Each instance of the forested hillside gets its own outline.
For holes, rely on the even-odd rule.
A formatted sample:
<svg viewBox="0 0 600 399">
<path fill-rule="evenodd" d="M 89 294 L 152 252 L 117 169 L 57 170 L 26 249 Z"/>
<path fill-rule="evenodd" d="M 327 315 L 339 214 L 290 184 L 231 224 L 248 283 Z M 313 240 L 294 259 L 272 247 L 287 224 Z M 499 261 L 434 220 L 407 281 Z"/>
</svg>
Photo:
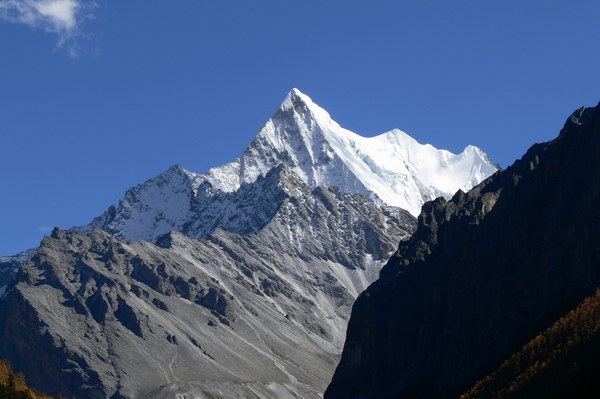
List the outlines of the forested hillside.
<svg viewBox="0 0 600 399">
<path fill-rule="evenodd" d="M 474 387 L 461 397 L 461 399 L 496 398 L 510 399 L 523 398 L 539 398 L 556 399 L 600 397 L 600 380 L 597 375 L 600 370 L 600 289 L 592 296 L 586 299 L 576 308 L 560 319 L 549 328 L 533 339 L 519 351 L 503 363 L 498 370 L 476 383 Z"/>
<path fill-rule="evenodd" d="M 52 399 L 52 397 L 43 394 L 28 387 L 26 383 L 25 378 L 21 373 L 15 375 L 9 363 L 5 361 L 0 361 L 0 399 Z"/>
</svg>

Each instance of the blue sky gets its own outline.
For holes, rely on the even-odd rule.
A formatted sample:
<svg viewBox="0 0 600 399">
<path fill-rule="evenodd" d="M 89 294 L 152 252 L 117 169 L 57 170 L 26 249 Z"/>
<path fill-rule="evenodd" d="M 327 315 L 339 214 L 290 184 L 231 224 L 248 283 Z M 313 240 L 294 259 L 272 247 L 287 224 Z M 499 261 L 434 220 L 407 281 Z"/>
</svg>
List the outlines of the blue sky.
<svg viewBox="0 0 600 399">
<path fill-rule="evenodd" d="M 52 226 L 68 227 L 86 223 L 120 198 L 126 189 L 178 163 L 198 173 L 237 157 L 292 87 L 298 87 L 327 109 L 341 125 L 366 136 L 399 127 L 420 141 L 457 152 L 470 143 L 481 147 L 497 162 L 506 167 L 533 143 L 555 137 L 569 113 L 581 105 L 595 105 L 600 98 L 600 2 L 596 1 L 382 1 L 183 0 L 170 2 L 127 0 L 96 1 L 70 0 L 0 0 L 0 254 L 8 255 L 36 245 Z"/>
</svg>

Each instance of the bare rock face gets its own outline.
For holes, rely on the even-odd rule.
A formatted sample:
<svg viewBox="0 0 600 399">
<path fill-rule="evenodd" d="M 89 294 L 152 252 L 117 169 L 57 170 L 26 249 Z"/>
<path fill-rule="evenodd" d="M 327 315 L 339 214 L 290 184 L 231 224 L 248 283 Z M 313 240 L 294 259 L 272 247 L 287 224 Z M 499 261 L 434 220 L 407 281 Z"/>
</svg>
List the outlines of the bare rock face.
<svg viewBox="0 0 600 399">
<path fill-rule="evenodd" d="M 209 219 L 206 212 L 198 214 L 203 222 L 191 219 L 182 232 L 169 232 L 152 243 L 141 241 L 127 243 L 104 231 L 55 231 L 45 238 L 34 256 L 21 267 L 0 301 L 0 357 L 9 359 L 15 369 L 25 373 L 31 385 L 47 393 L 90 398 L 166 398 L 182 394 L 199 397 L 256 398 L 277 397 L 320 398 L 339 359 L 352 300 L 376 278 L 385 259 L 395 250 L 398 240 L 408 237 L 416 223 L 408 213 L 395 208 L 378 206 L 360 194 L 343 193 L 334 188 L 310 188 L 285 167 L 279 167 L 233 193 L 216 193 L 202 206 L 223 209 L 239 209 L 238 213 L 217 212 Z"/>
<path fill-rule="evenodd" d="M 325 398 L 442 398 L 457 397 L 475 382 L 497 368 L 499 364 L 586 297 L 591 296 L 600 284 L 600 107 L 579 109 L 568 120 L 558 138 L 548 143 L 534 145 L 522 159 L 506 170 L 493 176 L 466 194 L 458 193 L 449 201 L 438 199 L 424 205 L 415 234 L 410 240 L 401 243 L 397 252 L 382 270 L 381 278 L 360 295 L 353 308 L 342 358 L 331 384 L 325 394 Z"/>
</svg>

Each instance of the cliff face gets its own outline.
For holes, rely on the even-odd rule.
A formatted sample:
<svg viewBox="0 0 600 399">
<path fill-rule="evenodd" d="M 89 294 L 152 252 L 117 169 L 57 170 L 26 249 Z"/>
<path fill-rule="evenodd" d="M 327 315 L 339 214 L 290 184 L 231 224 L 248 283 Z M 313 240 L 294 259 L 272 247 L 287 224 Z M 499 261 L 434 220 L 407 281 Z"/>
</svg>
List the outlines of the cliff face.
<svg viewBox="0 0 600 399">
<path fill-rule="evenodd" d="M 325 398 L 384 398 L 388 397 L 425 398 L 457 397 L 476 381 L 497 368 L 501 362 L 585 298 L 593 294 L 600 283 L 600 107 L 579 109 L 569 118 L 558 138 L 549 143 L 533 145 L 523 158 L 506 170 L 494 175 L 466 194 L 459 192 L 449 202 L 439 199 L 425 204 L 419 219 L 417 231 L 411 239 L 401 243 L 397 252 L 382 270 L 380 279 L 359 296 L 353 308 L 342 358 Z"/>
</svg>

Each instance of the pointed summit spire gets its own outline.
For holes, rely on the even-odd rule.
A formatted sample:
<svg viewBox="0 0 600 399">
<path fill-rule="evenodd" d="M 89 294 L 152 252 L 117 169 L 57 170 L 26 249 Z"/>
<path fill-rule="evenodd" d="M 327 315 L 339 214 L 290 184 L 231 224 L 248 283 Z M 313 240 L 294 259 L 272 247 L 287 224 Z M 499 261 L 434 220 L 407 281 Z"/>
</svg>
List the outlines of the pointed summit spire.
<svg viewBox="0 0 600 399">
<path fill-rule="evenodd" d="M 312 99 L 306 95 L 296 88 L 292 88 L 283 101 L 279 109 L 283 111 L 291 110 L 295 109 L 299 107 L 308 107 L 309 104 L 313 104 Z"/>
<path fill-rule="evenodd" d="M 301 115 L 308 114 L 312 115 L 312 119 L 325 122 L 329 122 L 333 120 L 328 112 L 317 104 L 307 95 L 303 93 L 297 88 L 292 88 L 280 106 L 279 111 L 287 114 L 291 111 Z"/>
<path fill-rule="evenodd" d="M 297 88 L 292 88 L 288 93 L 283 102 L 280 108 L 287 108 L 291 106 L 295 103 L 312 103 L 312 99 L 308 96 L 303 93 Z"/>
<path fill-rule="evenodd" d="M 293 87 L 287 95 L 282 105 L 282 107 L 291 103 L 296 103 L 300 102 L 306 104 L 314 104 L 311 98 L 307 95 L 303 93 L 298 89 Z"/>
</svg>

